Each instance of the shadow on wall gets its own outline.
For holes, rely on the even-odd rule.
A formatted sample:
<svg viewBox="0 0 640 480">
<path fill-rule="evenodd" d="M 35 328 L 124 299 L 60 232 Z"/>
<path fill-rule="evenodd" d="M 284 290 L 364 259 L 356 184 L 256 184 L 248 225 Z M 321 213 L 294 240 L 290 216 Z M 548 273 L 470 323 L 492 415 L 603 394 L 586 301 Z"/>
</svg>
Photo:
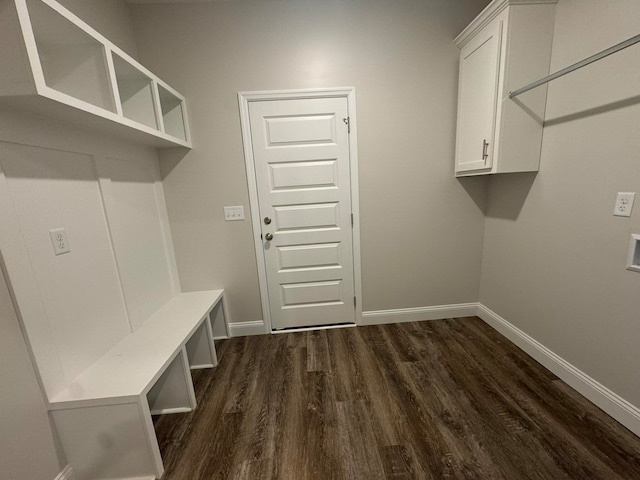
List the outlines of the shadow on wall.
<svg viewBox="0 0 640 480">
<path fill-rule="evenodd" d="M 544 122 L 545 127 L 556 125 L 583 118 L 616 110 L 635 105 L 640 104 L 640 95 L 631 97 L 581 111 L 549 119 Z"/>
<path fill-rule="evenodd" d="M 182 147 L 175 147 L 173 148 L 163 148 L 157 150 L 158 154 L 162 180 L 164 180 L 190 151 L 190 149 Z"/>
<path fill-rule="evenodd" d="M 527 173 L 516 173 L 493 175 L 489 184 L 488 203 L 486 211 L 486 217 L 516 221 L 517 220 L 535 180 L 538 172 L 529 172 Z"/>
<path fill-rule="evenodd" d="M 544 125 L 544 120 L 531 108 L 519 98 L 515 97 L 510 100 L 516 104 L 539 125 Z"/>
<path fill-rule="evenodd" d="M 488 185 L 489 175 L 479 175 L 481 176 L 457 177 L 456 179 L 476 205 L 483 215 L 486 215 L 488 202 Z"/>
</svg>

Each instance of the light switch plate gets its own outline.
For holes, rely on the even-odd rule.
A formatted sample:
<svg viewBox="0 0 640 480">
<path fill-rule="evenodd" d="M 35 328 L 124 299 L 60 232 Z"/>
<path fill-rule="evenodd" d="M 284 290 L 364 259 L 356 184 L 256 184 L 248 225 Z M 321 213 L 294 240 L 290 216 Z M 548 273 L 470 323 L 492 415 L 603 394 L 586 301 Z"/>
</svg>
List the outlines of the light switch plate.
<svg viewBox="0 0 640 480">
<path fill-rule="evenodd" d="M 630 217 L 633 205 L 635 198 L 635 192 L 618 192 L 617 196 L 613 215 L 615 216 Z"/>
<path fill-rule="evenodd" d="M 239 221 L 245 219 L 243 206 L 224 206 L 225 221 Z"/>
<path fill-rule="evenodd" d="M 63 228 L 57 228 L 49 231 L 54 250 L 55 255 L 59 255 L 70 252 L 70 248 L 65 229 Z"/>
</svg>

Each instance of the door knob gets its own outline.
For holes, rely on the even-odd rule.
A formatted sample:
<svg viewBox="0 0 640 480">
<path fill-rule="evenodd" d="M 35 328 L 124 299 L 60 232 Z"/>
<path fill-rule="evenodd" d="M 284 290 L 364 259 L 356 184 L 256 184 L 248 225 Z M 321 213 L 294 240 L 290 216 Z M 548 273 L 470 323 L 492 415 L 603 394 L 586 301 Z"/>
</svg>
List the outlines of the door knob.
<svg viewBox="0 0 640 480">
<path fill-rule="evenodd" d="M 267 217 L 264 218 L 264 222 L 267 226 L 268 225 L 272 222 L 271 218 Z"/>
<path fill-rule="evenodd" d="M 271 241 L 273 239 L 273 235 L 271 233 L 267 233 L 265 236 L 265 238 L 267 241 Z"/>
</svg>

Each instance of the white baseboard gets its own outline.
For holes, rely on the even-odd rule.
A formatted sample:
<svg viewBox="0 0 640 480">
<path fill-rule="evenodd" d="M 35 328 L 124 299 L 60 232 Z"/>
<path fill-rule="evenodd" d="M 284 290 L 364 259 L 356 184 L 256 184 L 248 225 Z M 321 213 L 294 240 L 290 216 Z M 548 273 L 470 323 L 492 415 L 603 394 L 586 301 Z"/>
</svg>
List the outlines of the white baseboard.
<svg viewBox="0 0 640 480">
<path fill-rule="evenodd" d="M 409 308 L 363 312 L 361 321 L 355 323 L 358 325 L 371 325 L 395 323 L 418 321 L 433 320 L 471 316 L 475 316 L 477 312 L 478 303 L 466 303 L 462 304 Z M 232 323 L 228 324 L 231 337 L 255 335 L 260 335 L 265 334 L 265 326 L 263 320 Z M 311 327 L 306 330 L 313 330 L 318 329 L 318 327 Z M 319 328 L 334 328 L 333 326 Z M 301 328 L 295 331 L 303 331 Z"/>
<path fill-rule="evenodd" d="M 245 322 L 229 323 L 229 331 L 231 337 L 235 337 L 255 335 L 260 335 L 265 334 L 265 325 L 263 320 L 259 320 L 255 321 L 249 321 Z"/>
<path fill-rule="evenodd" d="M 363 312 L 361 321 L 358 325 L 373 325 L 418 321 L 435 320 L 472 316 L 476 316 L 479 303 L 465 303 L 463 304 L 443 305 L 437 306 L 395 309 Z"/>
<path fill-rule="evenodd" d="M 524 332 L 482 304 L 476 303 L 459 304 L 362 312 L 362 319 L 357 325 L 371 325 L 465 317 L 477 315 L 486 323 L 515 344 L 550 371 L 631 431 L 640 437 L 640 409 L 595 380 Z M 264 320 L 228 324 L 231 337 L 265 334 Z M 65 476 L 55 480 L 68 480 Z"/>
<path fill-rule="evenodd" d="M 640 436 L 640 409 L 627 401 L 568 362 L 491 310 L 483 305 L 479 304 L 477 310 L 477 314 L 482 320 L 518 346 L 533 358 L 585 397 L 638 436 Z"/>
<path fill-rule="evenodd" d="M 55 478 L 54 480 L 75 480 L 75 476 L 72 467 L 68 464 Z"/>
<path fill-rule="evenodd" d="M 311 331 L 322 330 L 326 330 L 348 328 L 354 328 L 358 325 L 354 323 L 349 324 L 343 324 L 329 325 L 306 327 L 296 328 L 280 330 L 273 330 L 271 333 L 275 335 L 280 334 L 295 333 Z"/>
</svg>

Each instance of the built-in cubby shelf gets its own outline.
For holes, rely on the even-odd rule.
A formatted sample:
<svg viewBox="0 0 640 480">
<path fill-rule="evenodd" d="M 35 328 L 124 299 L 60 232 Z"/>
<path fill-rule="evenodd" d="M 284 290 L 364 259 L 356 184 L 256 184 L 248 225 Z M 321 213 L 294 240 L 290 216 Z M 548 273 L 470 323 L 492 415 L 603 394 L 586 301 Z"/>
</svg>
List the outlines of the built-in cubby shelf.
<svg viewBox="0 0 640 480">
<path fill-rule="evenodd" d="M 120 103 L 124 117 L 148 126 L 158 130 L 158 121 L 154 98 L 153 80 L 130 64 L 116 55 L 113 56 L 114 69 L 116 77 Z M 182 140 L 186 140 L 183 136 Z"/>
<path fill-rule="evenodd" d="M 121 136 L 140 143 L 161 147 L 191 147 L 184 97 L 115 45 L 54 0 L 7 0 L 0 12 L 0 63 L 0 100 L 5 103 L 49 116 L 63 119 L 84 127 Z"/>
<path fill-rule="evenodd" d="M 160 85 L 158 87 L 163 122 L 165 130 L 168 134 L 186 141 L 187 134 L 185 128 L 185 123 L 184 102 L 178 97 Z"/>
</svg>

